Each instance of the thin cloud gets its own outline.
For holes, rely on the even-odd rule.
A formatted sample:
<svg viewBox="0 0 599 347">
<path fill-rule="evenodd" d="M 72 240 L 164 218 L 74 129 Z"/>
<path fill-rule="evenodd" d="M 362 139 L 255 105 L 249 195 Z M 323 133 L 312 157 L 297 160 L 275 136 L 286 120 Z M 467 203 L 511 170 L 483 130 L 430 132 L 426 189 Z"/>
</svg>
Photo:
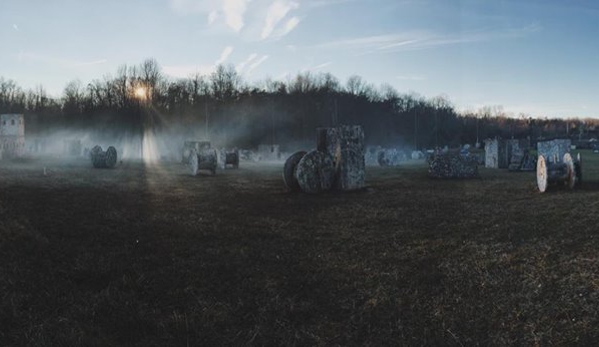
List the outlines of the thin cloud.
<svg viewBox="0 0 599 347">
<path fill-rule="evenodd" d="M 508 29 L 482 30 L 465 32 L 454 35 L 445 35 L 427 31 L 415 31 L 393 34 L 379 35 L 345 39 L 324 43 L 316 46 L 316 48 L 343 49 L 350 49 L 367 50 L 362 54 L 369 54 L 379 52 L 395 52 L 417 50 L 430 49 L 444 46 L 468 43 L 483 42 L 502 39 L 514 39 L 528 36 L 543 29 L 537 22 L 524 27 L 513 29 Z"/>
<path fill-rule="evenodd" d="M 277 76 L 275 78 L 276 81 L 289 80 L 291 77 L 291 73 L 288 71 L 286 71 Z"/>
<path fill-rule="evenodd" d="M 400 76 L 396 76 L 396 79 L 400 80 L 417 81 L 421 81 L 426 79 L 426 77 L 422 76 L 414 76 L 398 75 Z"/>
<path fill-rule="evenodd" d="M 250 73 L 254 70 L 268 59 L 269 57 L 268 55 L 264 55 L 259 59 L 251 64 L 248 69 L 247 74 L 252 74 Z"/>
<path fill-rule="evenodd" d="M 186 78 L 193 75 L 198 74 L 203 75 L 207 75 L 215 71 L 217 66 L 225 62 L 230 56 L 234 50 L 234 46 L 226 46 L 221 53 L 218 59 L 213 64 L 209 65 L 171 65 L 161 66 L 164 73 L 173 77 L 180 78 Z"/>
<path fill-rule="evenodd" d="M 307 72 L 311 72 L 323 69 L 327 67 L 332 65 L 332 62 L 330 61 L 328 62 L 322 63 L 317 65 L 309 66 L 305 67 L 299 70 L 303 73 Z"/>
<path fill-rule="evenodd" d="M 244 26 L 244 15 L 246 11 L 248 0 L 224 0 L 222 9 L 225 17 L 225 21 L 227 25 L 233 29 L 234 31 L 239 32 Z"/>
<path fill-rule="evenodd" d="M 333 41 L 320 44 L 315 47 L 318 48 L 378 48 L 406 41 L 426 39 L 432 35 L 431 33 L 424 31 L 412 31 L 414 32 L 409 32 L 394 34 L 377 35 L 371 36 L 352 38 Z"/>
<path fill-rule="evenodd" d="M 221 64 L 226 61 L 233 51 L 234 49 L 234 47 L 230 46 L 226 46 L 228 47 L 225 47 L 219 58 L 215 63 L 215 65 L 217 65 Z"/>
<path fill-rule="evenodd" d="M 186 0 L 170 0 L 170 6 L 173 11 L 180 15 L 185 15 L 197 13 L 207 13 L 215 8 L 219 7 L 219 1 Z"/>
<path fill-rule="evenodd" d="M 236 71 L 239 73 L 243 73 L 244 68 L 258 57 L 258 54 L 254 53 L 251 53 L 248 58 L 240 63 L 236 66 Z"/>
<path fill-rule="evenodd" d="M 293 17 L 287 21 L 283 30 L 279 36 L 284 36 L 286 35 L 294 29 L 295 29 L 300 22 L 300 19 L 297 17 Z"/>
<path fill-rule="evenodd" d="M 404 46 L 417 43 L 420 40 L 414 39 L 413 40 L 409 40 L 401 41 L 378 47 L 379 50 L 385 50 L 398 47 Z"/>
<path fill-rule="evenodd" d="M 98 60 L 86 62 L 82 62 L 74 65 L 74 66 L 79 67 L 85 66 L 98 65 L 107 63 L 108 60 L 106 59 L 100 59 Z"/>
<path fill-rule="evenodd" d="M 193 75 L 198 74 L 203 75 L 207 75 L 215 71 L 215 67 L 207 65 L 171 65 L 167 66 L 163 66 L 162 71 L 166 74 L 173 77 L 180 78 L 187 78 Z"/>
<path fill-rule="evenodd" d="M 13 24 L 13 29 L 17 31 L 19 31 L 19 26 L 18 28 L 17 24 Z"/>
<path fill-rule="evenodd" d="M 311 8 L 315 8 L 328 6 L 332 6 L 347 3 L 354 2 L 357 0 L 317 0 L 315 1 L 307 1 L 306 3 L 307 7 Z"/>
<path fill-rule="evenodd" d="M 277 0 L 272 3 L 269 7 L 267 11 L 265 22 L 261 35 L 261 39 L 266 39 L 270 37 L 278 23 L 285 18 L 290 11 L 298 8 L 299 4 L 295 2 L 291 1 L 283 0 Z"/>
<path fill-rule="evenodd" d="M 314 71 L 319 70 L 332 65 L 332 62 L 329 61 L 315 66 L 309 69 L 310 71 Z"/>
<path fill-rule="evenodd" d="M 214 10 L 210 12 L 208 16 L 208 24 L 211 25 L 218 19 L 218 11 Z"/>
<path fill-rule="evenodd" d="M 75 68 L 84 67 L 103 64 L 107 62 L 107 59 L 99 59 L 91 61 L 81 61 L 69 59 L 42 54 L 27 52 L 20 51 L 16 58 L 20 62 L 32 62 L 44 64 L 52 65 L 64 68 Z"/>
<path fill-rule="evenodd" d="M 236 32 L 240 32 L 245 25 L 244 18 L 248 3 L 252 0 L 169 0 L 171 9 L 176 13 L 180 15 L 201 14 L 206 14 L 208 17 L 208 24 L 211 25 L 215 23 L 219 18 L 223 17 L 225 24 Z"/>
</svg>

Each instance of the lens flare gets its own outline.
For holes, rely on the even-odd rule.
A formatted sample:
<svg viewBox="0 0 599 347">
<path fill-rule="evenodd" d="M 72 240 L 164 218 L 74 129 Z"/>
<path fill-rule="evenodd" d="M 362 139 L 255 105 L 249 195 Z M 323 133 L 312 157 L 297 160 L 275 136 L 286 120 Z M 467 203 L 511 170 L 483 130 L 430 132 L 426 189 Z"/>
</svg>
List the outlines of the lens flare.
<svg viewBox="0 0 599 347">
<path fill-rule="evenodd" d="M 141 99 L 146 99 L 147 95 L 147 91 L 145 87 L 139 86 L 134 89 L 134 94 L 136 98 Z"/>
</svg>

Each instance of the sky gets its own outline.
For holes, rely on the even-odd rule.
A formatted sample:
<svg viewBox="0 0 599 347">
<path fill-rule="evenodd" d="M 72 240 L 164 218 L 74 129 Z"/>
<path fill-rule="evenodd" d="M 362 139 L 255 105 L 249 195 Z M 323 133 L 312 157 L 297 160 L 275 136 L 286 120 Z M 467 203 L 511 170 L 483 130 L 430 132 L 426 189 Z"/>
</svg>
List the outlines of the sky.
<svg viewBox="0 0 599 347">
<path fill-rule="evenodd" d="M 67 82 L 77 79 L 85 84 L 116 72 L 120 65 L 136 65 L 148 58 L 156 58 L 164 74 L 173 78 L 183 78 L 197 72 L 208 74 L 219 64 L 233 64 L 246 81 L 255 84 L 268 78 L 286 81 L 301 72 L 330 72 L 344 84 L 351 75 L 358 75 L 378 87 L 386 82 L 402 93 L 416 93 L 428 98 L 441 95 L 447 97 L 458 110 L 475 110 L 485 106 L 502 106 L 505 111 L 517 115 L 524 113 L 538 117 L 599 117 L 599 5 L 595 1 L 527 0 L 125 0 L 0 0 L 0 76 L 13 80 L 26 89 L 42 84 L 51 96 L 60 96 Z"/>
</svg>

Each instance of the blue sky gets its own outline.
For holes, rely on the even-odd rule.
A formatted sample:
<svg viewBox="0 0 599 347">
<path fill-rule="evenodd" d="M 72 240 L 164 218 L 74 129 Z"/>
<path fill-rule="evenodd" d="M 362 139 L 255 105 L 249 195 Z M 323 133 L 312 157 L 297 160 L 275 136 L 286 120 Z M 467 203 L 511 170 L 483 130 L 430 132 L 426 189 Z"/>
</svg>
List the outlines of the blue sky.
<svg viewBox="0 0 599 347">
<path fill-rule="evenodd" d="M 252 0 L 0 0 L 0 76 L 12 79 L 26 89 L 42 84 L 51 95 L 59 95 L 68 81 L 78 79 L 85 83 L 115 72 L 120 64 L 134 65 L 149 57 L 157 58 L 165 74 L 175 77 L 184 77 L 194 72 L 209 73 L 217 63 L 234 64 L 247 81 L 259 81 L 268 78 L 284 80 L 300 72 L 331 72 L 344 84 L 349 76 L 356 74 L 377 86 L 388 82 L 401 93 L 415 92 L 427 97 L 445 95 L 461 110 L 475 109 L 485 105 L 502 105 L 507 112 L 554 117 L 599 117 L 599 6 L 593 1 L 521 0 Z"/>
</svg>

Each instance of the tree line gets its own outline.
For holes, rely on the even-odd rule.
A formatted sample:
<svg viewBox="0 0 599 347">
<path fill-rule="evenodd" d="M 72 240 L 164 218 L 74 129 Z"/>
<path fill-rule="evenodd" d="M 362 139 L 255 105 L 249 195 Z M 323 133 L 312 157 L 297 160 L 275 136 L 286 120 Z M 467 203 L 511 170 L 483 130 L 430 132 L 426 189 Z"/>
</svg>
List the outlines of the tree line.
<svg viewBox="0 0 599 347">
<path fill-rule="evenodd" d="M 34 134 L 50 129 L 73 129 L 107 133 L 121 132 L 134 134 L 148 127 L 158 130 L 175 129 L 190 137 L 204 134 L 209 138 L 214 135 L 226 139 L 227 145 L 242 147 L 254 147 L 262 143 L 292 144 L 314 142 L 315 128 L 344 124 L 358 124 L 364 126 L 367 144 L 394 147 L 400 146 L 422 149 L 448 145 L 452 147 L 479 142 L 491 137 L 539 139 L 543 138 L 568 137 L 580 139 L 596 136 L 598 121 L 591 119 L 562 119 L 534 118 L 525 114 L 507 115 L 500 106 L 491 106 L 468 112 L 458 112 L 446 96 L 426 98 L 414 93 L 401 93 L 388 84 L 377 87 L 356 75 L 350 77 L 343 83 L 332 74 L 303 72 L 285 81 L 268 79 L 251 84 L 243 80 L 232 65 L 219 65 L 210 75 L 194 74 L 182 79 L 169 78 L 161 70 L 156 60 L 148 59 L 136 66 L 120 66 L 114 75 L 108 75 L 85 84 L 77 80 L 68 83 L 59 98 L 49 97 L 42 85 L 25 91 L 14 81 L 0 77 L 0 113 L 24 113 L 26 118 L 27 133 Z"/>
</svg>

